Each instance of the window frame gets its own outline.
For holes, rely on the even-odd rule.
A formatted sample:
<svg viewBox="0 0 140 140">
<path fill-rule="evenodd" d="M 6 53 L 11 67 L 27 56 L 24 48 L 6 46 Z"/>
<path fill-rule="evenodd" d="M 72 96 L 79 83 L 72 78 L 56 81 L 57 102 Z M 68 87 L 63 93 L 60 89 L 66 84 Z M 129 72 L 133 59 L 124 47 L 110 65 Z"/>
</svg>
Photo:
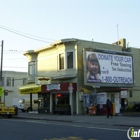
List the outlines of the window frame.
<svg viewBox="0 0 140 140">
<path fill-rule="evenodd" d="M 67 67 L 66 65 L 67 69 L 73 69 L 74 67 L 74 52 L 72 51 L 67 51 L 66 54 L 66 61 Z M 68 58 L 68 53 L 72 53 L 72 67 L 69 67 Z"/>
<path fill-rule="evenodd" d="M 65 53 L 63 52 L 61 53 L 59 53 L 58 56 L 59 69 L 60 70 L 64 70 L 65 68 Z M 63 68 L 61 68 L 61 66 L 60 55 L 62 55 L 63 53 Z"/>
<path fill-rule="evenodd" d="M 36 61 L 31 61 L 29 62 L 28 63 L 28 75 L 31 76 L 35 76 L 36 74 Z M 33 63 L 33 64 L 32 65 L 32 63 Z"/>
<path fill-rule="evenodd" d="M 25 85 L 27 83 L 27 79 L 25 78 L 23 78 L 23 85 Z"/>
<path fill-rule="evenodd" d="M 2 86 L 5 86 L 5 77 L 2 77 Z"/>
<path fill-rule="evenodd" d="M 6 77 L 6 86 L 11 87 L 11 77 Z M 8 79 L 10 79 L 10 84 L 8 84 Z"/>
<path fill-rule="evenodd" d="M 66 69 L 69 70 L 76 68 L 75 67 L 75 61 L 74 61 L 75 59 L 75 55 L 74 50 L 67 50 L 65 55 L 66 59 Z M 68 62 L 67 64 L 68 58 L 67 57 L 67 53 L 69 53 L 72 52 L 73 54 L 73 68 L 68 68 Z"/>
<path fill-rule="evenodd" d="M 13 77 L 12 78 L 12 87 L 14 87 L 14 81 L 15 81 Z"/>
</svg>

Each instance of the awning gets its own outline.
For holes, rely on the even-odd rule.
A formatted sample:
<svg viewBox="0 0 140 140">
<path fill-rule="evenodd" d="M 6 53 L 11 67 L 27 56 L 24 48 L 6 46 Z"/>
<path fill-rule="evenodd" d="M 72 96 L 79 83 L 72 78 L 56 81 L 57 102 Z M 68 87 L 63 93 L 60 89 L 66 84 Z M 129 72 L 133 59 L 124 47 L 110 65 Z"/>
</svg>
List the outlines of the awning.
<svg viewBox="0 0 140 140">
<path fill-rule="evenodd" d="M 78 76 L 76 75 L 60 75 L 62 76 L 57 76 L 50 78 L 53 80 L 65 79 L 69 79 L 76 78 Z"/>
<path fill-rule="evenodd" d="M 35 83 L 33 84 L 29 84 L 23 85 L 19 87 L 19 93 L 22 94 L 28 94 L 32 93 L 33 94 L 38 94 L 36 93 L 41 92 L 41 85 L 36 85 Z"/>
</svg>

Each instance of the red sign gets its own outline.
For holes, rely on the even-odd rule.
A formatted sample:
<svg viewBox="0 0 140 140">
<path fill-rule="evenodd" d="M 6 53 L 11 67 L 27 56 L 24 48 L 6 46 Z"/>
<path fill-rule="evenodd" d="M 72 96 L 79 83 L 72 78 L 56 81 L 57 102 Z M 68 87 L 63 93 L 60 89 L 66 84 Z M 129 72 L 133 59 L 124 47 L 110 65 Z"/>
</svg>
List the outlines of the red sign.
<svg viewBox="0 0 140 140">
<path fill-rule="evenodd" d="M 70 91 L 68 90 L 69 86 L 70 83 L 61 83 L 59 84 L 54 84 L 42 85 L 41 88 L 42 93 L 50 92 L 63 91 Z M 72 83 L 73 89 L 73 91 L 77 91 L 77 84 L 76 83 Z"/>
</svg>

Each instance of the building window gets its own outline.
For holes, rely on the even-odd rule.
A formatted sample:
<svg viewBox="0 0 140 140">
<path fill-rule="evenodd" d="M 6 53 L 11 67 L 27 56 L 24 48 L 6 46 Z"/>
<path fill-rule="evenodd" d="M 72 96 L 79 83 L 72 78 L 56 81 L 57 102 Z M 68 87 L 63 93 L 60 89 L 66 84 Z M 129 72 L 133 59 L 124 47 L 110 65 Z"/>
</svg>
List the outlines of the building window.
<svg viewBox="0 0 140 140">
<path fill-rule="evenodd" d="M 60 70 L 64 69 L 64 53 L 60 54 L 59 55 L 59 68 Z"/>
<path fill-rule="evenodd" d="M 6 85 L 4 83 L 4 77 L 2 77 L 2 86 Z"/>
<path fill-rule="evenodd" d="M 67 69 L 69 69 L 73 68 L 73 52 L 67 52 Z"/>
<path fill-rule="evenodd" d="M 32 76 L 36 75 L 35 74 L 36 66 L 36 62 L 34 61 L 32 61 L 28 63 L 28 74 Z"/>
<path fill-rule="evenodd" d="M 12 86 L 14 86 L 14 78 L 12 78 Z"/>
<path fill-rule="evenodd" d="M 7 77 L 7 82 L 6 80 L 7 84 L 5 85 L 10 86 L 11 86 L 11 77 Z"/>
<path fill-rule="evenodd" d="M 129 91 L 129 96 L 132 97 L 132 90 Z"/>
<path fill-rule="evenodd" d="M 26 78 L 23 78 L 23 85 L 25 85 L 27 83 Z"/>
</svg>

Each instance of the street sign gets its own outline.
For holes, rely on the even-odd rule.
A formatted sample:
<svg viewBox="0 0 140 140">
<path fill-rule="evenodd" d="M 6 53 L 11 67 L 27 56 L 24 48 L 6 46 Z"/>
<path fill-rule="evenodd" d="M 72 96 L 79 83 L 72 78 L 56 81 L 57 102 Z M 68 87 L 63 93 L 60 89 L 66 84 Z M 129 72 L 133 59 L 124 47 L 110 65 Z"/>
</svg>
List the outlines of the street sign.
<svg viewBox="0 0 140 140">
<path fill-rule="evenodd" d="M 1 97 L 4 91 L 4 90 L 0 85 L 0 97 Z"/>
<path fill-rule="evenodd" d="M 5 96 L 8 95 L 8 90 L 4 90 L 4 94 Z"/>
</svg>

